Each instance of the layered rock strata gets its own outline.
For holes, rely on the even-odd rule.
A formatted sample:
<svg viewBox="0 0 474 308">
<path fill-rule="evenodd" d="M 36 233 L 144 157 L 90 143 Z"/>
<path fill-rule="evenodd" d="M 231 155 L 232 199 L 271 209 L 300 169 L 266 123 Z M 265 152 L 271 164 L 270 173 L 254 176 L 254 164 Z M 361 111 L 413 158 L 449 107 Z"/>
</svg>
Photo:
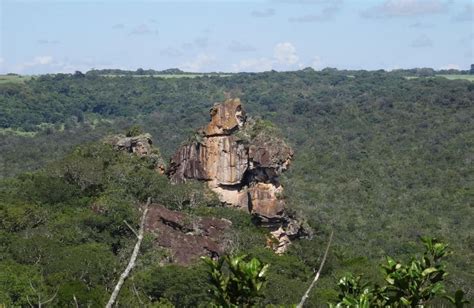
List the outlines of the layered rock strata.
<svg viewBox="0 0 474 308">
<path fill-rule="evenodd" d="M 247 119 L 245 112 L 239 99 L 230 99 L 216 105 L 210 110 L 211 120 L 208 125 L 197 131 L 194 139 L 181 147 L 172 158 L 167 174 L 174 183 L 182 183 L 189 179 L 206 181 L 211 189 L 216 192 L 222 202 L 229 206 L 243 209 L 251 213 L 258 223 L 269 228 L 278 242 L 274 250 L 279 253 L 284 252 L 288 246 L 291 238 L 301 235 L 303 230 L 296 221 L 288 216 L 285 210 L 285 203 L 282 197 L 283 189 L 278 179 L 279 175 L 287 169 L 293 156 L 293 151 L 283 140 L 274 136 Z"/>
</svg>

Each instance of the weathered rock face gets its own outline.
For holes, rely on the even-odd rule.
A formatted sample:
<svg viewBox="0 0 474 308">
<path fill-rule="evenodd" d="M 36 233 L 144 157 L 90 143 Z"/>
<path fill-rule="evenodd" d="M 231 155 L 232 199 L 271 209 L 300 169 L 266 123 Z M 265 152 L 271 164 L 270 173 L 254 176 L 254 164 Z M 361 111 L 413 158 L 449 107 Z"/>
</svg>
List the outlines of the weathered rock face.
<svg viewBox="0 0 474 308">
<path fill-rule="evenodd" d="M 246 119 L 246 116 L 241 104 L 240 99 L 228 99 L 225 103 L 216 105 L 212 108 L 210 112 L 211 116 L 211 121 L 206 127 L 204 132 L 206 136 L 212 136 L 223 135 L 227 136 L 237 129 L 243 125 Z"/>
<path fill-rule="evenodd" d="M 234 185 L 238 184 L 247 168 L 247 164 L 248 156 L 247 151 L 231 134 L 242 126 L 245 121 L 245 116 L 239 99 L 225 101 L 227 103 L 214 106 L 211 110 L 211 122 L 204 128 L 198 131 L 198 136 L 203 137 L 201 141 L 190 143 L 181 147 L 176 154 L 172 157 L 169 173 L 172 181 L 177 183 L 183 182 L 187 179 L 210 180 L 216 179 L 221 185 Z"/>
<path fill-rule="evenodd" d="M 145 231 L 150 233 L 156 236 L 154 240 L 157 245 L 168 250 L 169 254 L 168 262 L 177 263 L 183 265 L 190 264 L 198 260 L 201 256 L 218 257 L 224 253 L 226 240 L 225 233 L 231 226 L 231 222 L 224 219 L 192 217 L 181 212 L 173 211 L 166 208 L 158 204 L 151 204 L 149 210 L 145 224 Z"/>
<path fill-rule="evenodd" d="M 142 134 L 140 135 L 131 137 L 127 137 L 123 135 L 117 135 L 109 137 L 106 142 L 114 146 L 114 148 L 131 153 L 135 153 L 139 156 L 145 156 L 151 154 L 152 150 L 152 140 L 150 134 Z"/>
<path fill-rule="evenodd" d="M 253 215 L 259 223 L 270 228 L 274 231 L 280 230 L 279 235 L 274 235 L 278 240 L 283 239 L 288 242 L 283 241 L 274 249 L 281 254 L 288 246 L 289 238 L 285 230 L 292 220 L 285 211 L 285 204 L 282 197 L 283 189 L 277 177 L 288 168 L 294 152 L 283 140 L 267 134 L 262 131 L 255 131 L 253 124 L 247 122 L 246 116 L 239 99 L 230 99 L 214 106 L 210 111 L 211 121 L 207 126 L 198 131 L 198 139 L 182 146 L 172 158 L 167 174 L 173 182 L 180 183 L 190 179 L 207 181 L 210 188 L 217 193 L 221 201 L 229 206 L 244 209 Z"/>
<path fill-rule="evenodd" d="M 267 183 L 257 182 L 249 187 L 249 193 L 251 201 L 251 205 L 250 212 L 253 214 L 257 214 L 263 222 L 280 221 L 284 216 L 284 212 L 285 206 L 284 201 L 278 197 L 283 193 L 283 188 L 281 185 L 277 187 L 274 183 Z"/>
<path fill-rule="evenodd" d="M 123 135 L 116 135 L 107 137 L 104 142 L 112 145 L 117 150 L 135 154 L 140 157 L 145 157 L 149 158 L 153 160 L 155 164 L 155 168 L 159 173 L 164 174 L 165 170 L 165 165 L 164 161 L 161 156 L 157 150 L 153 148 L 153 143 L 150 134 L 143 134 L 131 137 L 127 137 Z"/>
</svg>

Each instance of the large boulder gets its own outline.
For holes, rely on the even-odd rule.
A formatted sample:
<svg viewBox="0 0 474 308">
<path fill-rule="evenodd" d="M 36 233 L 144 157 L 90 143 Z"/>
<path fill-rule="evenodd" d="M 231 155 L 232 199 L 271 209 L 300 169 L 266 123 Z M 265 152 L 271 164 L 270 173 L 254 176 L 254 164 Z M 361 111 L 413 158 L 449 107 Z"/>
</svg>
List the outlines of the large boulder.
<svg viewBox="0 0 474 308">
<path fill-rule="evenodd" d="M 224 253 L 226 246 L 226 233 L 231 226 L 231 222 L 224 219 L 193 217 L 184 213 L 170 210 L 163 206 L 158 204 L 150 204 L 149 211 L 145 223 L 145 231 L 153 235 L 155 244 L 158 246 L 167 250 L 169 254 L 168 262 L 186 265 L 198 261 L 201 256 L 218 257 Z"/>
<path fill-rule="evenodd" d="M 153 161 L 155 168 L 159 173 L 164 174 L 166 168 L 165 163 L 157 149 L 153 147 L 152 136 L 147 133 L 135 136 L 115 135 L 109 136 L 104 139 L 104 142 L 113 146 L 117 150 L 133 154 Z"/>
<path fill-rule="evenodd" d="M 270 228 L 273 233 L 279 230 L 277 239 L 283 241 L 275 250 L 280 253 L 288 248 L 289 236 L 281 237 L 291 219 L 285 210 L 285 202 L 283 196 L 283 188 L 278 179 L 279 175 L 287 169 L 293 156 L 293 151 L 282 139 L 264 129 L 255 121 L 248 121 L 245 112 L 239 99 L 229 99 L 222 103 L 215 104 L 210 111 L 211 119 L 209 124 L 197 131 L 195 139 L 180 147 L 171 160 L 167 173 L 173 183 L 181 183 L 191 179 L 206 181 L 211 189 L 216 192 L 222 202 L 227 206 L 240 208 L 249 212 L 262 225 Z"/>
<path fill-rule="evenodd" d="M 210 123 L 205 127 L 204 132 L 206 136 L 229 135 L 243 125 L 246 119 L 245 113 L 243 109 L 239 98 L 234 99 L 227 99 L 224 103 L 220 104 L 216 104 L 210 111 L 211 119 Z"/>
<path fill-rule="evenodd" d="M 220 136 L 205 137 L 201 142 L 193 142 L 189 144 L 183 145 L 173 157 L 170 164 L 169 174 L 173 182 L 178 183 L 186 181 L 186 179 L 209 180 L 216 180 L 217 185 L 236 185 L 241 182 L 248 165 L 248 151 L 243 145 L 237 142 L 233 136 Z"/>
</svg>

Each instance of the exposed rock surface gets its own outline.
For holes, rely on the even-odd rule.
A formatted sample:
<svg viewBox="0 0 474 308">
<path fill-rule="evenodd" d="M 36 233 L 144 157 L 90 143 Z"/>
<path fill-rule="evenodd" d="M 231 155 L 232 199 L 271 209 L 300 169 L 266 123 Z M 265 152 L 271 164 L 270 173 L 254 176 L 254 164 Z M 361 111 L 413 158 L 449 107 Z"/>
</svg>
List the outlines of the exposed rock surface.
<svg viewBox="0 0 474 308">
<path fill-rule="evenodd" d="M 288 168 L 294 152 L 283 140 L 272 135 L 257 125 L 255 121 L 247 121 L 246 115 L 239 99 L 230 99 L 220 104 L 216 104 L 210 111 L 211 120 L 208 125 L 197 132 L 195 140 L 183 145 L 171 159 L 170 167 L 167 172 L 171 180 L 176 183 L 182 183 L 189 179 L 194 179 L 207 181 L 210 188 L 217 193 L 221 201 L 229 206 L 244 209 L 250 212 L 261 225 L 271 228 L 272 233 L 279 243 L 275 249 L 278 253 L 284 252 L 288 246 L 291 238 L 301 234 L 303 230 L 297 222 L 288 216 L 285 210 L 285 203 L 282 197 L 283 189 L 277 177 Z M 290 230 L 288 226 L 298 226 L 298 231 Z"/>
<path fill-rule="evenodd" d="M 225 231 L 230 228 L 231 222 L 225 219 L 207 218 L 192 217 L 184 213 L 170 210 L 158 204 L 151 204 L 149 210 L 145 225 L 145 231 L 152 233 L 155 237 L 155 243 L 159 246 L 168 249 L 170 254 L 170 262 L 186 265 L 198 260 L 201 256 L 218 257 L 224 253 L 225 245 Z"/>
<path fill-rule="evenodd" d="M 151 135 L 147 133 L 135 136 L 129 137 L 122 135 L 116 135 L 107 137 L 104 141 L 105 142 L 112 145 L 115 149 L 126 152 L 135 154 L 140 157 L 145 157 L 153 160 L 155 165 L 155 169 L 163 175 L 166 169 L 164 161 L 159 153 L 159 151 L 153 147 L 153 144 Z"/>
</svg>

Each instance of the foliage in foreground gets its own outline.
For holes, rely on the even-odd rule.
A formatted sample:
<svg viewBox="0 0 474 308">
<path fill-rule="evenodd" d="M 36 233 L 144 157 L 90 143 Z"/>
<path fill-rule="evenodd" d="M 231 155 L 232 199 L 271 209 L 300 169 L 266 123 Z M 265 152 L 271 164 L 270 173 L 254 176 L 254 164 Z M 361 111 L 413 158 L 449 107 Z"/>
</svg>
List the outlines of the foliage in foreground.
<svg viewBox="0 0 474 308">
<path fill-rule="evenodd" d="M 225 256 L 216 261 L 206 257 L 202 258 L 209 267 L 209 275 L 213 288 L 211 291 L 214 301 L 214 305 L 218 307 L 250 307 L 256 304 L 258 298 L 262 296 L 261 291 L 267 279 L 267 272 L 269 264 L 262 263 L 259 259 L 255 258 L 245 261 L 246 255 L 240 256 Z"/>
<path fill-rule="evenodd" d="M 338 286 L 340 288 L 339 303 L 329 305 L 332 307 L 423 307 L 437 297 L 445 296 L 455 307 L 460 307 L 469 302 L 463 299 L 463 291 L 458 290 L 453 297 L 446 295 L 444 280 L 447 275 L 444 259 L 451 253 L 447 249 L 447 245 L 440 242 L 436 239 L 428 238 L 421 238 L 426 250 L 422 258 L 417 258 L 413 257 L 407 264 L 403 264 L 394 260 L 393 258 L 387 257 L 386 264 L 382 266 L 384 274 L 385 285 L 381 286 L 362 281 L 360 276 L 355 277 L 350 274 L 340 279 Z"/>
<path fill-rule="evenodd" d="M 426 237 L 421 239 L 425 248 L 425 252 L 421 258 L 414 257 L 406 264 L 399 262 L 388 256 L 385 263 L 382 267 L 384 274 L 384 285 L 380 285 L 370 282 L 362 282 L 361 276 L 356 276 L 349 274 L 340 279 L 338 285 L 340 290 L 338 303 L 329 303 L 329 308 L 354 307 L 366 308 L 373 307 L 424 307 L 437 299 L 442 298 L 446 299 L 457 308 L 462 307 L 470 302 L 465 300 L 463 291 L 459 290 L 452 296 L 448 296 L 444 284 L 447 274 L 445 259 L 452 253 L 448 249 L 448 245 L 441 242 L 434 238 Z M 209 278 L 213 288 L 211 292 L 214 307 L 249 307 L 261 305 L 262 291 L 267 279 L 267 270 L 270 265 L 263 262 L 256 258 L 248 259 L 246 255 L 239 256 L 229 255 L 216 261 L 206 257 L 201 259 L 208 265 Z"/>
</svg>

